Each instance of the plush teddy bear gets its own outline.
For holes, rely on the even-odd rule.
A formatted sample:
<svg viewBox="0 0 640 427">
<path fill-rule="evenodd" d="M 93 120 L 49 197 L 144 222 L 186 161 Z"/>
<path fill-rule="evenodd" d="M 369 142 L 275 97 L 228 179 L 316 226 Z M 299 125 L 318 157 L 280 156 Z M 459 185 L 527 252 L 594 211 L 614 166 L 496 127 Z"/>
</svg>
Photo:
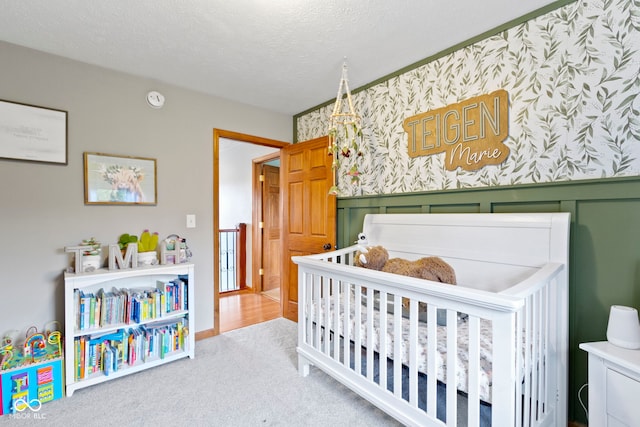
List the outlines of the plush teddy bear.
<svg viewBox="0 0 640 427">
<path fill-rule="evenodd" d="M 371 247 L 362 247 L 355 255 L 354 265 L 370 269 L 402 275 L 455 285 L 456 281 L 455 272 L 451 266 L 439 257 L 424 257 L 414 261 L 398 258 L 389 259 L 388 251 L 383 246 L 373 246 Z"/>
<path fill-rule="evenodd" d="M 439 257 L 432 256 L 430 257 L 424 257 L 414 261 L 398 258 L 389 259 L 383 266 L 382 271 L 413 277 L 424 279 L 432 281 L 456 285 L 456 277 L 453 268 L 447 263 Z"/>
<path fill-rule="evenodd" d="M 354 265 L 360 267 L 366 268 L 379 271 L 383 269 L 389 258 L 387 250 L 381 246 L 373 246 L 371 247 L 361 246 L 359 250 L 355 253 Z"/>
<path fill-rule="evenodd" d="M 454 269 L 442 259 L 434 256 L 428 257 L 424 257 L 414 261 L 398 258 L 389 259 L 388 251 L 384 247 L 380 246 L 366 247 L 362 245 L 355 255 L 354 265 L 370 269 L 424 279 L 432 281 L 456 285 L 456 277 Z M 438 309 L 437 318 L 437 324 L 440 326 L 446 326 L 446 310 Z M 426 321 L 426 304 L 420 302 L 419 307 L 419 318 Z M 408 300 L 403 297 L 403 316 L 408 318 Z"/>
</svg>

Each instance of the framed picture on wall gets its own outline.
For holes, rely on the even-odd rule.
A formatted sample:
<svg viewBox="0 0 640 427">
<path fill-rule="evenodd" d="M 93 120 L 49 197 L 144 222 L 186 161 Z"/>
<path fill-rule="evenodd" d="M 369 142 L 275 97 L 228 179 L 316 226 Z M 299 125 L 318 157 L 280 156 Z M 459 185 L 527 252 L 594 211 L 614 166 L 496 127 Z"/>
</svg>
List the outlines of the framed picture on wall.
<svg viewBox="0 0 640 427">
<path fill-rule="evenodd" d="M 118 205 L 157 205 L 157 191 L 156 160 L 151 158 L 124 156 L 118 156 L 106 154 L 84 152 L 84 174 L 85 204 Z"/>
<path fill-rule="evenodd" d="M 0 100 L 0 158 L 67 165 L 67 112 L 65 111 L 14 102 Z"/>
</svg>

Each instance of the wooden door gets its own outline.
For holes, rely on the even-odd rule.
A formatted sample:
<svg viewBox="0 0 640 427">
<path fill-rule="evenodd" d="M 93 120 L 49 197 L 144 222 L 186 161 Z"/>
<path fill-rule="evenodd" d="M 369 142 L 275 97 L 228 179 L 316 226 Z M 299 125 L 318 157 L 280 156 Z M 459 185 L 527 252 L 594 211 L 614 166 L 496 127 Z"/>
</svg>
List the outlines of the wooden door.
<svg viewBox="0 0 640 427">
<path fill-rule="evenodd" d="M 264 273 L 262 284 L 263 286 L 262 291 L 267 291 L 280 288 L 281 255 L 282 253 L 280 231 L 280 168 L 275 166 L 267 165 L 263 165 L 262 174 L 264 176 L 263 185 L 263 211 L 262 215 L 263 221 L 262 246 L 262 266 Z"/>
<path fill-rule="evenodd" d="M 282 149 L 281 156 L 281 169 L 283 248 L 282 272 L 283 296 L 283 316 L 297 322 L 298 286 L 297 267 L 291 260 L 291 256 L 306 255 L 331 250 L 336 246 L 336 197 L 328 194 L 333 182 L 332 159 L 327 153 L 328 137 L 322 137 L 310 141 L 293 144 Z"/>
</svg>

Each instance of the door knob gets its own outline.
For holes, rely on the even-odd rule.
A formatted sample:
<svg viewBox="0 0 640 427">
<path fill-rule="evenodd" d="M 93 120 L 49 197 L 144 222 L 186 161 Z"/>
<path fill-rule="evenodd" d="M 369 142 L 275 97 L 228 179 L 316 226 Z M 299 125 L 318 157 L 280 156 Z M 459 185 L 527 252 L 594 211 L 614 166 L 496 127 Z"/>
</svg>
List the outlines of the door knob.
<svg viewBox="0 0 640 427">
<path fill-rule="evenodd" d="M 326 250 L 330 250 L 332 247 L 331 243 L 327 243 L 323 245 L 323 249 Z"/>
</svg>

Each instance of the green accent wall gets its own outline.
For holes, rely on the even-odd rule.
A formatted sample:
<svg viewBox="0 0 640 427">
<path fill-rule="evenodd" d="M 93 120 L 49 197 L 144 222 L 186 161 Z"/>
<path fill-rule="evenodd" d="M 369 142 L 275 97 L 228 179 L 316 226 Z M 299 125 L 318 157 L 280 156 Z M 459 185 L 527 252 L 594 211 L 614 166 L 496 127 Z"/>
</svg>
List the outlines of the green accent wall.
<svg viewBox="0 0 640 427">
<path fill-rule="evenodd" d="M 338 248 L 352 244 L 361 230 L 364 216 L 369 213 L 489 213 L 512 212 L 571 212 L 569 316 L 570 349 L 569 360 L 569 419 L 586 423 L 586 416 L 578 401 L 578 389 L 588 381 L 587 354 L 578 348 L 579 343 L 606 340 L 606 330 L 610 306 L 616 304 L 640 308 L 640 177 L 631 177 L 528 185 L 354 197 L 338 199 Z M 582 393 L 582 401 L 587 402 L 588 394 L 586 388 Z"/>
</svg>

